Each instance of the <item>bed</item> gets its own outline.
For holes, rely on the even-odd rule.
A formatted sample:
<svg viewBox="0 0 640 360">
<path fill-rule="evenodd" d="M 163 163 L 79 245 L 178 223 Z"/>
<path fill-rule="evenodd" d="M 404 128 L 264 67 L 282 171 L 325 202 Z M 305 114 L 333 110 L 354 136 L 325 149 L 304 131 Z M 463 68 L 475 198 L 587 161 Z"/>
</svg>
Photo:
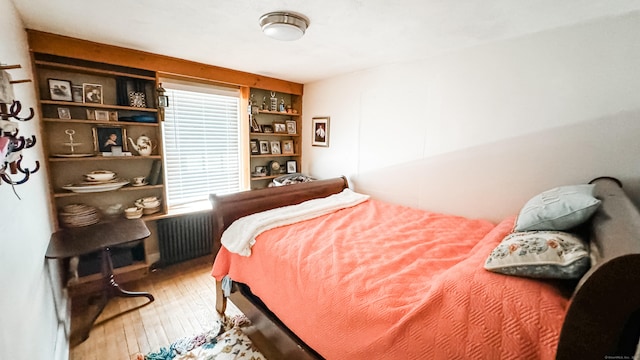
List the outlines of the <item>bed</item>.
<svg viewBox="0 0 640 360">
<path fill-rule="evenodd" d="M 260 345 L 271 344 L 264 354 L 273 358 L 320 358 L 335 359 L 396 358 L 417 359 L 472 358 L 601 359 L 607 356 L 632 356 L 636 351 L 640 327 L 640 215 L 615 178 L 594 179 L 594 196 L 600 203 L 587 222 L 573 229 L 588 240 L 590 268 L 577 279 L 535 279 L 486 271 L 487 259 L 520 220 L 515 214 L 496 224 L 482 220 L 428 212 L 369 199 L 291 224 L 284 222 L 259 234 L 249 249 L 250 256 L 221 247 L 211 270 L 217 285 L 217 311 L 224 315 L 226 304 L 222 281 L 226 275 L 233 280 L 230 299 L 254 322 L 257 337 L 267 338 Z M 210 196 L 214 208 L 215 242 L 219 247 L 224 232 L 247 228 L 238 224 L 249 215 L 344 193 L 349 185 L 344 177 L 220 196 Z"/>
</svg>

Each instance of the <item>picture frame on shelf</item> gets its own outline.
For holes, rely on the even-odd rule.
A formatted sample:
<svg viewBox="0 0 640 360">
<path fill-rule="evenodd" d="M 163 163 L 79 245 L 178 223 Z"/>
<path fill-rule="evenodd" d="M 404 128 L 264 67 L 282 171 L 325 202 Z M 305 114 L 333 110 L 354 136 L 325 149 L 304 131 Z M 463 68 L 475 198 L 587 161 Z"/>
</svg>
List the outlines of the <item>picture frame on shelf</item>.
<svg viewBox="0 0 640 360">
<path fill-rule="evenodd" d="M 281 150 L 280 141 L 276 140 L 272 141 L 270 141 L 271 154 L 277 155 L 281 154 Z"/>
<path fill-rule="evenodd" d="M 109 121 L 109 111 L 105 110 L 95 110 L 95 120 L 98 121 Z"/>
<path fill-rule="evenodd" d="M 132 91 L 130 92 L 129 93 L 129 104 L 131 107 L 146 108 L 146 97 L 145 93 L 141 92 L 136 92 Z"/>
<path fill-rule="evenodd" d="M 262 132 L 265 133 L 273 133 L 274 131 L 273 126 L 271 125 L 262 125 Z"/>
<path fill-rule="evenodd" d="M 252 155 L 256 155 L 260 154 L 260 146 L 259 141 L 254 139 L 255 140 L 250 140 L 250 151 Z"/>
<path fill-rule="evenodd" d="M 292 120 L 288 120 L 284 122 L 286 123 L 286 129 L 288 134 L 297 134 L 297 125 L 296 121 Z"/>
<path fill-rule="evenodd" d="M 87 120 L 96 120 L 95 117 L 95 109 L 86 109 Z"/>
<path fill-rule="evenodd" d="M 101 84 L 83 83 L 83 103 L 103 104 L 103 88 Z"/>
<path fill-rule="evenodd" d="M 260 140 L 259 145 L 260 143 L 260 154 L 269 154 L 269 141 L 264 140 Z"/>
<path fill-rule="evenodd" d="M 73 102 L 83 103 L 83 86 L 81 85 L 72 85 L 72 98 Z"/>
<path fill-rule="evenodd" d="M 59 119 L 72 119 L 70 109 L 65 107 L 58 107 L 57 110 Z"/>
<path fill-rule="evenodd" d="M 312 138 L 312 146 L 329 147 L 329 125 L 330 117 L 312 117 L 312 131 L 313 129 Z"/>
<path fill-rule="evenodd" d="M 293 140 L 283 140 L 282 143 L 282 154 L 294 154 L 294 145 Z"/>
<path fill-rule="evenodd" d="M 288 160 L 286 163 L 286 170 L 288 174 L 296 173 L 297 171 L 297 161 L 295 160 Z"/>
<path fill-rule="evenodd" d="M 112 121 L 117 122 L 119 119 L 118 112 L 116 111 L 109 111 L 109 121 Z"/>
<path fill-rule="evenodd" d="M 267 170 L 266 166 L 256 166 L 255 169 L 254 176 L 262 177 L 267 175 Z"/>
<path fill-rule="evenodd" d="M 107 126 L 99 126 L 92 128 L 93 132 L 94 150 L 97 152 L 111 152 L 113 146 L 117 146 L 121 147 L 125 151 L 127 151 L 126 134 L 126 129 L 121 127 Z"/>
<path fill-rule="evenodd" d="M 71 102 L 73 100 L 72 93 L 72 85 L 70 81 L 66 80 L 57 79 L 49 78 L 48 80 L 48 84 L 51 100 L 60 101 L 67 101 Z"/>
<path fill-rule="evenodd" d="M 275 122 L 273 123 L 274 133 L 287 133 L 287 128 L 285 123 L 279 122 Z"/>
<path fill-rule="evenodd" d="M 253 133 L 254 132 L 258 133 L 262 132 L 262 130 L 256 119 L 252 117 L 251 124 L 251 128 Z"/>
</svg>

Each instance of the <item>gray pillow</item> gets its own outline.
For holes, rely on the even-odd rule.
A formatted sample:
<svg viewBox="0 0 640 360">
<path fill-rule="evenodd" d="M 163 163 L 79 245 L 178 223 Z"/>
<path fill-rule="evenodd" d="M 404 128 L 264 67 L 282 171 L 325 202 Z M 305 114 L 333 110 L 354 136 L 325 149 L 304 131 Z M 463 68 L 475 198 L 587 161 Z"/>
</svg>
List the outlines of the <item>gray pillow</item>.
<svg viewBox="0 0 640 360">
<path fill-rule="evenodd" d="M 557 231 L 533 231 L 527 232 L 512 233 L 505 237 L 502 241 L 491 253 L 485 263 L 485 269 L 490 271 L 504 274 L 537 278 L 572 279 L 579 279 L 590 267 L 590 259 L 587 246 L 584 241 L 575 235 Z"/>
<path fill-rule="evenodd" d="M 581 224 L 590 218 L 600 205 L 601 201 L 597 199 L 593 196 L 593 190 L 595 185 L 573 185 L 559 187 L 540 193 L 527 202 L 518 215 L 514 230 L 515 231 L 548 230 L 566 230 Z"/>
</svg>

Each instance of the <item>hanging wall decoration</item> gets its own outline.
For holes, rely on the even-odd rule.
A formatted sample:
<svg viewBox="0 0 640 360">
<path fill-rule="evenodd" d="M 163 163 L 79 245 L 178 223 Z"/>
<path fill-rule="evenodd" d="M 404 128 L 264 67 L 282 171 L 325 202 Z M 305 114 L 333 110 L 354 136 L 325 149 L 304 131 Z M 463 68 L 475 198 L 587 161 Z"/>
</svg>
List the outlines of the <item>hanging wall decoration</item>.
<svg viewBox="0 0 640 360">
<path fill-rule="evenodd" d="M 10 74 L 6 70 L 17 69 L 22 67 L 19 65 L 0 65 L 0 179 L 5 182 L 11 185 L 18 185 L 27 182 L 31 175 L 35 173 L 39 170 L 40 166 L 39 162 L 35 160 L 35 169 L 22 168 L 22 150 L 33 147 L 36 143 L 36 139 L 34 135 L 30 137 L 19 136 L 19 122 L 28 121 L 32 119 L 35 114 L 33 108 L 29 108 L 29 114 L 25 117 L 19 116 L 23 109 L 20 101 L 15 100 L 13 89 L 13 85 L 19 83 L 28 82 L 32 80 L 20 80 L 12 81 Z M 20 175 L 20 179 L 12 179 L 11 175 Z"/>
</svg>

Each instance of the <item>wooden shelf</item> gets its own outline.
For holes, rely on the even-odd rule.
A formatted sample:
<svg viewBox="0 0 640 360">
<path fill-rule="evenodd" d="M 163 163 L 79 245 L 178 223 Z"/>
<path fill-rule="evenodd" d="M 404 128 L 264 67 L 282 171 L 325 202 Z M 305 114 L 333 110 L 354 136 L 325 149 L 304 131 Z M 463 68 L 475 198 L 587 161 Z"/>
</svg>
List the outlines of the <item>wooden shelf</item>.
<svg viewBox="0 0 640 360">
<path fill-rule="evenodd" d="M 298 117 L 302 115 L 300 113 L 296 114 L 283 112 L 276 111 L 262 110 L 258 110 L 258 114 L 278 115 L 285 116 L 291 116 Z"/>
<path fill-rule="evenodd" d="M 72 158 L 54 157 L 50 157 L 49 160 L 51 162 L 65 162 L 72 161 L 70 162 L 83 161 L 100 161 L 129 160 L 139 160 L 158 159 L 162 159 L 162 155 L 152 155 L 148 156 L 102 156 L 84 157 Z"/>
<path fill-rule="evenodd" d="M 157 113 L 159 109 L 151 108 L 146 108 L 126 106 L 115 105 L 107 104 L 94 104 L 90 103 L 70 102 L 65 101 L 45 100 L 40 100 L 40 103 L 44 105 L 72 106 L 79 107 L 96 108 L 109 109 L 122 110 L 144 112 L 148 112 Z"/>
<path fill-rule="evenodd" d="M 158 127 L 159 123 L 132 122 L 122 121 L 103 121 L 83 119 L 70 119 L 48 118 L 41 119 L 45 122 L 60 123 L 74 123 L 78 124 L 83 123 L 87 124 L 108 125 L 116 125 L 114 124 L 122 125 L 143 126 L 147 126 Z"/>
<path fill-rule="evenodd" d="M 301 155 L 297 154 L 263 154 L 259 155 L 251 155 L 251 158 L 262 158 L 281 157 L 298 157 Z"/>
<path fill-rule="evenodd" d="M 288 137 L 300 137 L 301 135 L 297 133 L 296 134 L 280 133 L 270 133 L 256 132 L 252 132 L 251 131 L 250 136 L 269 136 Z"/>
<path fill-rule="evenodd" d="M 54 198 L 60 198 L 77 196 L 103 194 L 109 192 L 135 191 L 139 191 L 151 189 L 161 189 L 165 186 L 162 184 L 158 185 L 151 185 L 135 187 L 131 186 L 125 186 L 119 189 L 115 190 L 106 191 L 100 192 L 92 192 L 80 193 L 62 190 L 66 192 L 57 192 L 53 194 Z"/>
<path fill-rule="evenodd" d="M 67 70 L 89 74 L 94 74 L 110 76 L 119 76 L 123 77 L 139 79 L 151 81 L 155 81 L 155 77 L 146 76 L 127 73 L 96 68 L 92 68 L 81 66 L 59 63 L 39 60 L 35 60 L 35 64 L 44 68 Z"/>
<path fill-rule="evenodd" d="M 286 175 L 286 172 L 285 174 L 271 175 L 267 176 L 251 177 L 250 181 L 257 181 L 262 180 L 273 179 L 283 175 Z"/>
<path fill-rule="evenodd" d="M 104 280 L 101 273 L 97 273 L 80 277 L 75 281 L 70 279 L 67 283 L 68 292 L 71 297 L 88 294 L 102 290 Z M 146 275 L 148 273 L 150 265 L 145 262 L 139 261 L 133 263 L 133 264 L 113 269 L 114 274 L 119 284 L 120 284 L 139 279 Z"/>
</svg>

